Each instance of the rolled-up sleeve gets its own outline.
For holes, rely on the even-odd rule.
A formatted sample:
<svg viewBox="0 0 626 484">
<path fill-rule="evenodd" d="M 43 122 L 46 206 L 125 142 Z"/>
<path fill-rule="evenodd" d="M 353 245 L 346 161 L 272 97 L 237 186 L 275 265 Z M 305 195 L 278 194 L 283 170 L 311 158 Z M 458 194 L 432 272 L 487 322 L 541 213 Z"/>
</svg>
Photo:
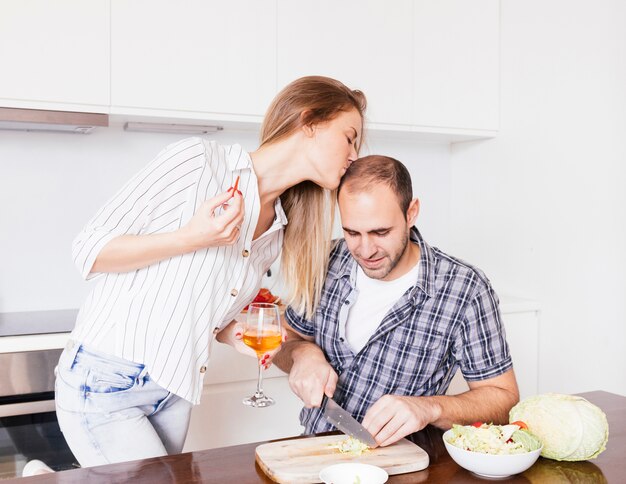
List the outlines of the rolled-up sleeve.
<svg viewBox="0 0 626 484">
<path fill-rule="evenodd" d="M 497 296 L 492 288 L 489 286 L 479 291 L 472 299 L 467 308 L 465 314 L 462 336 L 463 357 L 461 363 L 461 370 L 464 377 L 467 381 L 479 381 L 495 377 L 512 368 L 512 362 L 499 309 L 499 302 Z"/>
<path fill-rule="evenodd" d="M 315 336 L 315 331 L 314 326 L 312 323 L 296 313 L 296 312 L 290 305 L 285 312 L 285 318 L 290 327 L 299 333 L 305 336 Z"/>
<path fill-rule="evenodd" d="M 166 147 L 157 157 L 135 176 L 115 195 L 111 198 L 87 224 L 73 241 L 72 248 L 73 260 L 82 277 L 87 280 L 96 277 L 99 273 L 92 273 L 91 270 L 102 248 L 113 238 L 126 234 L 136 235 L 141 233 L 154 208 L 165 201 L 176 188 L 177 184 L 188 183 L 189 179 L 200 173 L 205 161 L 205 152 L 203 142 L 197 138 L 190 138 Z"/>
</svg>

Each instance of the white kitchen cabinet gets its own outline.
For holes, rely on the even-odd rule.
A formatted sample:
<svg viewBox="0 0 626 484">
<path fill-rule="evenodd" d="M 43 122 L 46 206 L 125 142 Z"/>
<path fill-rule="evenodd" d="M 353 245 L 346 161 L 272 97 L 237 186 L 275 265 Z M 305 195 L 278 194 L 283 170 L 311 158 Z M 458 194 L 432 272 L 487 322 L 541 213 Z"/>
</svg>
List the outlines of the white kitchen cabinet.
<svg viewBox="0 0 626 484">
<path fill-rule="evenodd" d="M 105 0 L 48 2 L 44 0 L 7 0 L 0 4 L 0 60 L 4 69 L 0 81 L 0 106 L 28 108 L 104 112 L 112 114 L 115 121 L 142 120 L 169 122 L 216 122 L 231 128 L 239 123 L 257 129 L 270 102 L 281 87 L 303 75 L 319 74 L 335 77 L 351 87 L 363 90 L 368 98 L 368 128 L 383 133 L 444 142 L 495 136 L 499 123 L 499 0 L 398 0 L 390 3 L 377 0 L 356 0 L 305 2 L 282 0 L 192 0 L 177 3 L 165 0 Z"/>
<path fill-rule="evenodd" d="M 251 408 L 242 404 L 242 399 L 253 394 L 256 388 L 257 372 L 256 361 L 252 358 L 240 354 L 229 346 L 213 342 L 201 404 L 193 408 L 189 432 L 183 451 L 189 451 L 255 442 L 299 435 L 304 431 L 299 422 L 299 414 L 303 403 L 293 394 L 288 384 L 287 375 L 274 366 L 264 372 L 264 392 L 275 399 L 276 405 L 264 408 Z"/>
<path fill-rule="evenodd" d="M 521 399 L 538 393 L 538 369 L 539 355 L 538 351 L 539 333 L 539 307 L 536 302 L 519 298 L 507 296 L 502 296 L 500 306 L 502 318 L 518 384 Z M 469 387 L 458 370 L 451 384 L 447 393 L 453 395 L 467 391 Z"/>
<path fill-rule="evenodd" d="M 108 112 L 109 100 L 109 49 L 110 29 L 109 0 L 67 0 L 51 2 L 47 0 L 5 0 L 0 3 L 0 63 L 2 70 L 0 77 L 0 105 L 8 107 Z"/>
<path fill-rule="evenodd" d="M 414 37 L 413 70 L 414 84 L 413 113 L 412 124 L 424 127 L 441 127 L 477 130 L 499 130 L 499 0 L 415 0 L 413 16 Z"/>
<path fill-rule="evenodd" d="M 277 80 L 280 88 L 296 78 L 306 75 L 326 75 L 337 79 L 354 89 L 361 89 L 368 97 L 368 118 L 370 122 L 379 123 L 411 125 L 413 84 L 412 61 L 412 0 L 397 0 L 393 2 L 383 2 L 379 0 L 346 0 L 339 2 L 331 0 L 322 0 L 314 2 L 295 2 L 288 0 L 278 0 L 277 51 Z"/>
<path fill-rule="evenodd" d="M 209 119 L 213 114 L 255 116 L 263 115 L 276 90 L 275 62 L 276 42 L 275 0 L 236 0 L 222 1 L 192 0 L 184 2 L 174 2 L 166 0 L 112 0 L 111 17 L 111 91 L 112 113 L 136 113 L 167 117 L 167 111 L 175 112 L 174 117 L 181 117 L 188 113 L 192 118 L 196 112 Z"/>
</svg>

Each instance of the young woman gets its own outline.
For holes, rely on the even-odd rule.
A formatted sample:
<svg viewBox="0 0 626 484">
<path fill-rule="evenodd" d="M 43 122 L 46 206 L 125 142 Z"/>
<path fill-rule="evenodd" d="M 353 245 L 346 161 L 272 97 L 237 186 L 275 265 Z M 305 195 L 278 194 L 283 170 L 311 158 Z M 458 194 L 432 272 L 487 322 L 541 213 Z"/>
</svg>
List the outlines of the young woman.
<svg viewBox="0 0 626 484">
<path fill-rule="evenodd" d="M 242 342 L 234 318 L 258 293 L 262 276 L 282 250 L 281 266 L 290 288 L 289 301 L 302 312 L 313 313 L 324 281 L 336 188 L 349 165 L 356 159 L 361 140 L 366 102 L 362 92 L 351 90 L 338 81 L 323 77 L 305 77 L 292 82 L 272 101 L 261 129 L 261 146 L 249 154 L 238 145 L 226 146 L 198 138 L 186 139 L 167 147 L 98 212 L 73 242 L 73 259 L 86 280 L 96 277 L 100 280 L 81 308 L 71 341 L 61 356 L 57 372 L 56 399 L 58 420 L 70 447 L 83 467 L 181 452 L 186 437 L 192 404 L 199 402 L 210 351 L 210 341 L 214 336 L 247 354 L 254 354 Z"/>
</svg>

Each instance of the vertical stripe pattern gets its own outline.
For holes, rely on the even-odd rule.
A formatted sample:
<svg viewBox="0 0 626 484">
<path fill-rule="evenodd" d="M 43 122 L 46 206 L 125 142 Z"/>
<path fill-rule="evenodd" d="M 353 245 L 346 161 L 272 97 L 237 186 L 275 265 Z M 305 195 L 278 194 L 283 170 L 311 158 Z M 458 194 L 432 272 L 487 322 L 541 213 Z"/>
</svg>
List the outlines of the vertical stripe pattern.
<svg viewBox="0 0 626 484">
<path fill-rule="evenodd" d="M 259 291 L 262 276 L 279 255 L 287 220 L 278 199 L 275 204 L 276 217 L 270 229 L 257 239 L 252 240 L 260 212 L 258 185 L 249 154 L 238 145 L 224 146 L 198 138 L 189 138 L 170 145 L 132 179 L 99 211 L 74 240 L 72 252 L 74 262 L 84 279 L 94 279 L 95 286 L 81 308 L 72 338 L 98 350 L 114 334 L 114 356 L 145 364 L 151 376 L 158 384 L 192 403 L 199 403 L 206 366 L 209 359 L 209 343 L 217 329 L 230 322 Z M 238 175 L 245 204 L 245 216 L 238 241 L 234 245 L 209 248 L 163 260 L 145 268 L 125 273 L 90 273 L 99 251 L 112 239 L 123 234 L 143 235 L 172 232 L 188 222 L 202 202 L 232 187 Z"/>
</svg>

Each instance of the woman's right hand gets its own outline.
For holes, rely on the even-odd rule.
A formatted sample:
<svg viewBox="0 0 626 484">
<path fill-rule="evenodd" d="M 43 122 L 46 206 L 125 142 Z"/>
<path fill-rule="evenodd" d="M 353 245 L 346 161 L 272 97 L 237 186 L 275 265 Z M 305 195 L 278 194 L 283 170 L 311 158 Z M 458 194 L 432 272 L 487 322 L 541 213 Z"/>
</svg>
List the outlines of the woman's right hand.
<svg viewBox="0 0 626 484">
<path fill-rule="evenodd" d="M 184 243 L 193 251 L 206 248 L 234 244 L 239 237 L 244 217 L 244 201 L 240 192 L 227 191 L 203 202 L 188 223 L 179 230 L 184 239 Z M 216 211 L 223 206 L 223 212 L 216 215 Z"/>
</svg>

